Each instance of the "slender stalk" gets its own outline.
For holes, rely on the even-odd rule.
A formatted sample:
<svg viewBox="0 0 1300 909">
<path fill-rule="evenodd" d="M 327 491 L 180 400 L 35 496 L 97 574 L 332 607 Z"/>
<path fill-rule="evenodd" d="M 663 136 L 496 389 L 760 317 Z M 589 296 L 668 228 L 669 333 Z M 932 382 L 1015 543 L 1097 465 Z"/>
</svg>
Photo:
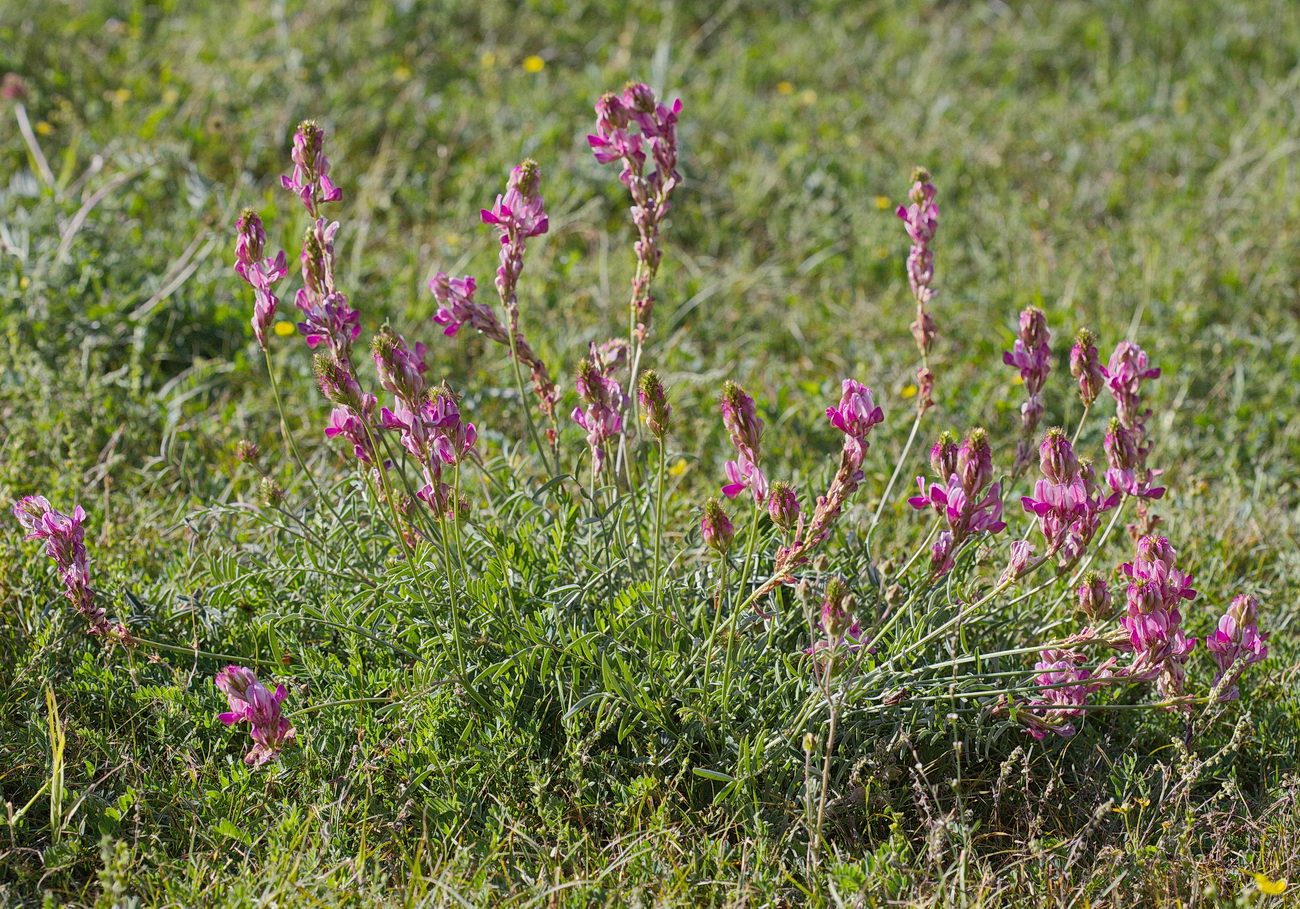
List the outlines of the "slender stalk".
<svg viewBox="0 0 1300 909">
<path fill-rule="evenodd" d="M 658 467 L 655 520 L 653 566 L 653 596 L 652 605 L 657 627 L 659 623 L 661 590 L 662 590 L 661 561 L 664 493 L 666 469 L 666 454 L 664 442 L 661 438 L 658 442 Z"/>
<path fill-rule="evenodd" d="M 295 461 L 316 492 L 318 497 L 326 506 L 340 524 L 346 525 L 342 516 L 328 497 L 301 455 L 292 434 L 289 431 L 275 370 L 268 348 L 262 348 L 277 410 L 282 436 Z M 359 552 L 361 547 L 353 534 L 353 541 Z"/>
<path fill-rule="evenodd" d="M 836 659 L 836 655 L 833 649 L 827 664 L 823 681 L 824 691 L 830 715 L 830 721 L 824 755 L 813 848 L 814 866 L 820 862 L 825 813 L 830 782 L 830 772 L 839 716 L 839 708 L 834 699 L 831 686 Z"/>
<path fill-rule="evenodd" d="M 728 639 L 724 665 L 724 674 L 722 690 L 722 703 L 726 704 L 732 676 L 734 647 L 737 635 L 737 626 L 740 610 L 736 608 L 728 619 Z M 752 518 L 744 558 L 741 570 L 739 590 L 743 594 L 748 578 L 757 536 L 757 530 L 763 512 L 756 506 Z"/>
<path fill-rule="evenodd" d="M 707 699 L 713 659 L 713 650 L 720 623 L 721 616 L 725 608 L 729 561 L 725 553 L 721 558 L 719 584 L 711 630 L 706 643 L 705 654 L 705 671 L 703 688 Z"/>
<path fill-rule="evenodd" d="M 881 497 L 868 529 L 868 535 L 872 533 L 882 517 L 883 511 L 896 482 L 906 461 L 908 455 L 917 435 L 924 410 L 919 408 L 913 421 L 910 432 L 904 447 L 897 460 L 894 469 Z"/>
<path fill-rule="evenodd" d="M 532 443 L 537 449 L 545 470 L 552 475 L 558 472 L 558 466 L 553 472 L 546 451 L 541 442 L 537 432 L 527 394 L 525 390 L 518 355 L 517 334 L 513 327 L 509 333 L 512 366 L 516 381 L 516 386 L 524 413 L 528 432 Z"/>
</svg>

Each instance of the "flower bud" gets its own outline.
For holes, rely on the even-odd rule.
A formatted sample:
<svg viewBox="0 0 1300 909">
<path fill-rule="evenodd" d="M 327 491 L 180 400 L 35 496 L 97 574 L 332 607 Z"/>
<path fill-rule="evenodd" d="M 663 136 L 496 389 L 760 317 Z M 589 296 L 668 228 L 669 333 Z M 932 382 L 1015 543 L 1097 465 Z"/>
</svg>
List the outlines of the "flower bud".
<svg viewBox="0 0 1300 909">
<path fill-rule="evenodd" d="M 787 532 L 796 526 L 801 514 L 801 510 L 796 493 L 789 483 L 782 481 L 778 481 L 772 485 L 769 492 L 768 509 L 769 515 L 774 524 Z"/>
<path fill-rule="evenodd" d="M 1090 407 L 1095 401 L 1104 385 L 1104 378 L 1094 335 L 1089 329 L 1080 329 L 1070 355 L 1070 373 L 1077 379 L 1080 398 L 1085 407 Z"/>
<path fill-rule="evenodd" d="M 930 463 L 940 483 L 946 484 L 951 476 L 957 473 L 958 442 L 955 433 L 945 430 L 931 449 L 930 454 Z"/>
<path fill-rule="evenodd" d="M 284 499 L 284 492 L 277 482 L 268 476 L 262 476 L 258 491 L 258 501 L 261 506 L 275 508 L 280 506 Z"/>
<path fill-rule="evenodd" d="M 1091 621 L 1103 621 L 1112 615 L 1112 599 L 1108 583 L 1103 575 L 1095 571 L 1089 571 L 1084 576 L 1082 584 L 1077 590 L 1079 611 Z"/>
<path fill-rule="evenodd" d="M 841 578 L 832 578 L 828 581 L 821 611 L 821 624 L 829 640 L 836 641 L 844 637 L 854 623 L 852 596 L 846 583 Z"/>
<path fill-rule="evenodd" d="M 658 440 L 662 441 L 669 431 L 671 418 L 671 408 L 666 399 L 666 391 L 656 372 L 651 370 L 643 374 L 639 384 L 639 400 L 647 425 Z"/>
<path fill-rule="evenodd" d="M 1051 428 L 1046 434 L 1040 446 L 1040 467 L 1043 474 L 1051 482 L 1059 484 L 1073 482 L 1078 476 L 1078 462 L 1069 439 L 1061 428 Z"/>
<path fill-rule="evenodd" d="M 705 506 L 701 522 L 701 531 L 706 544 L 720 553 L 725 554 L 730 550 L 734 537 L 734 526 L 717 498 L 710 498 Z"/>
<path fill-rule="evenodd" d="M 972 430 L 958 451 L 956 459 L 956 472 L 968 496 L 973 499 L 992 481 L 992 454 L 986 431 L 980 427 Z"/>
<path fill-rule="evenodd" d="M 260 456 L 260 451 L 256 444 L 246 439 L 240 439 L 235 446 L 235 456 L 238 461 L 255 466 Z"/>
</svg>

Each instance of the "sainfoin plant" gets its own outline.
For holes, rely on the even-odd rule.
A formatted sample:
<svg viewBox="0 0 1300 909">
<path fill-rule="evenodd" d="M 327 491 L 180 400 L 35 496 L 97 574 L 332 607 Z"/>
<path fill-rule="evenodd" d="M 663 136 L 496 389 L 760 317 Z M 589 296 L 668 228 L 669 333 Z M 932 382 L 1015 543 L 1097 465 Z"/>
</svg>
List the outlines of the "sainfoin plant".
<svg viewBox="0 0 1300 909">
<path fill-rule="evenodd" d="M 460 696 L 469 722 L 493 722 L 529 711 L 575 738 L 610 733 L 610 747 L 642 748 L 660 771 L 682 767 L 715 798 L 740 798 L 775 778 L 795 780 L 811 863 L 821 861 L 828 805 L 847 791 L 849 752 L 904 725 L 940 726 L 952 717 L 1014 729 L 1040 749 L 1082 734 L 1098 711 L 1139 710 L 1186 725 L 1244 698 L 1245 669 L 1266 657 L 1266 610 L 1245 590 L 1227 606 L 1201 607 L 1189 570 L 1197 560 L 1158 530 L 1151 504 L 1162 497 L 1152 382 L 1160 376 L 1145 350 L 1117 329 L 1081 330 L 1070 351 L 1055 345 L 1048 312 L 1034 306 L 1007 320 L 1015 425 L 991 412 L 971 428 L 944 425 L 945 345 L 941 317 L 940 179 L 918 168 L 897 212 L 909 241 L 904 262 L 918 356 L 911 403 L 889 392 L 900 376 L 822 375 L 822 398 L 799 403 L 831 457 L 792 457 L 777 411 L 756 377 L 727 376 L 716 401 L 693 412 L 681 402 L 703 383 L 654 341 L 655 280 L 671 257 L 669 215 L 689 183 L 679 169 L 681 105 L 638 83 L 600 98 L 589 144 L 598 164 L 617 164 L 635 227 L 625 338 L 588 337 L 576 350 L 552 351 L 541 342 L 537 291 L 553 279 L 532 264 L 550 235 L 543 167 L 530 159 L 509 168 L 503 193 L 484 187 L 478 222 L 496 248 L 495 301 L 482 299 L 478 276 L 429 260 L 425 318 L 402 331 L 380 321 L 338 271 L 349 180 L 331 170 L 326 129 L 308 120 L 295 131 L 284 188 L 306 213 L 295 302 L 301 346 L 283 354 L 310 366 L 323 401 L 287 420 L 271 351 L 287 254 L 269 252 L 266 223 L 249 209 L 233 225 L 235 272 L 251 289 L 251 334 L 265 356 L 295 480 L 289 493 L 262 476 L 264 509 L 289 516 L 299 543 L 373 611 L 315 617 L 360 647 L 399 653 L 413 678 L 434 668 Z M 200 649 L 153 642 L 109 621 L 100 602 L 113 594 L 90 586 L 82 509 L 64 515 L 39 496 L 26 496 L 13 510 L 28 535 L 44 542 L 67 598 L 99 639 L 205 656 Z M 250 768 L 276 767 L 311 746 L 310 723 L 281 711 L 292 684 L 268 688 L 243 664 L 213 670 L 228 727 L 248 723 Z M 465 366 L 465 348 L 476 333 L 507 380 L 486 389 Z M 305 458 L 289 426 L 303 419 L 319 428 Z M 413 682 L 405 694 L 362 692 L 348 704 L 421 698 Z M 681 480 L 670 464 L 680 452 L 708 466 Z M 302 710 L 327 708 L 307 694 L 293 696 Z"/>
</svg>

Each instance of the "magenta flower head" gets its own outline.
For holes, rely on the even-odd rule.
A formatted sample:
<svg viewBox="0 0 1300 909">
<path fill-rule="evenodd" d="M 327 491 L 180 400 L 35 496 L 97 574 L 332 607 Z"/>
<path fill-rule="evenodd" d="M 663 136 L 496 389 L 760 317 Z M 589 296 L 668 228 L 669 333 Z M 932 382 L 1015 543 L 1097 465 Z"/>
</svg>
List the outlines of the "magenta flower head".
<svg viewBox="0 0 1300 909">
<path fill-rule="evenodd" d="M 1044 411 L 1041 395 L 1051 368 L 1050 332 L 1043 312 L 1036 307 L 1028 307 L 1020 313 L 1018 336 L 1011 351 L 1003 352 L 1004 363 L 1017 368 L 1027 393 L 1027 400 L 1021 405 L 1022 432 L 1015 463 L 1016 475 L 1032 462 L 1032 441 Z"/>
<path fill-rule="evenodd" d="M 1253 596 L 1242 595 L 1235 598 L 1226 612 L 1219 620 L 1217 629 L 1213 635 L 1206 638 L 1206 646 L 1219 669 L 1213 682 L 1215 686 L 1223 689 L 1218 698 L 1222 701 L 1234 700 L 1240 696 L 1236 681 L 1247 666 L 1265 659 L 1268 653 L 1267 634 L 1261 634 L 1257 624 L 1258 603 Z"/>
<path fill-rule="evenodd" d="M 820 624 L 830 641 L 837 641 L 843 638 L 854 625 L 852 596 L 846 583 L 839 578 L 833 577 L 828 581 L 822 606 Z"/>
<path fill-rule="evenodd" d="M 706 544 L 724 556 L 731 548 L 734 537 L 734 526 L 717 498 L 710 498 L 706 503 L 700 525 L 703 538 Z"/>
<path fill-rule="evenodd" d="M 1080 399 L 1085 407 L 1091 407 L 1102 389 L 1105 381 L 1096 344 L 1096 336 L 1086 328 L 1079 331 L 1070 355 L 1070 373 L 1077 379 Z"/>
<path fill-rule="evenodd" d="M 796 492 L 790 484 L 784 481 L 779 481 L 771 485 L 768 501 L 768 512 L 773 523 L 784 531 L 788 531 L 797 526 L 802 515 L 801 509 Z"/>
<path fill-rule="evenodd" d="M 1165 488 L 1152 486 L 1152 480 L 1163 472 L 1145 468 L 1146 452 L 1137 439 L 1139 430 L 1126 428 L 1118 418 L 1111 418 L 1103 444 L 1108 463 L 1108 468 L 1105 475 L 1106 481 L 1117 494 L 1122 493 L 1144 499 L 1157 499 L 1164 495 Z"/>
<path fill-rule="evenodd" d="M 1119 419 L 1126 428 L 1133 429 L 1138 427 L 1144 415 L 1141 411 L 1141 386 L 1143 381 L 1160 377 L 1160 369 L 1151 367 L 1147 354 L 1136 344 L 1125 341 L 1117 346 L 1107 366 L 1101 369 L 1108 388 L 1116 401 Z"/>
<path fill-rule="evenodd" d="M 973 496 L 993 482 L 992 453 L 986 429 L 974 428 L 963 442 L 958 451 L 955 471 L 964 489 L 968 490 Z"/>
<path fill-rule="evenodd" d="M 1089 571 L 1083 577 L 1081 586 L 1077 587 L 1078 610 L 1091 621 L 1098 622 L 1109 618 L 1113 612 L 1111 592 L 1105 576 L 1095 571 Z"/>
<path fill-rule="evenodd" d="M 931 461 L 936 470 L 947 470 L 927 488 L 925 477 L 916 477 L 920 494 L 907 500 L 916 509 L 932 508 L 947 521 L 948 529 L 940 532 L 932 549 L 931 568 L 936 575 L 951 569 L 956 548 L 974 534 L 986 531 L 996 534 L 1007 527 L 1002 517 L 1001 483 L 992 483 L 992 455 L 986 431 L 975 428 L 959 447 L 951 433 L 945 433 L 931 451 Z"/>
<path fill-rule="evenodd" d="M 313 371 L 322 395 L 329 401 L 347 408 L 359 416 L 368 417 L 373 410 L 377 402 L 374 396 L 363 392 L 348 361 L 339 359 L 332 354 L 322 352 L 316 354 L 313 360 Z"/>
<path fill-rule="evenodd" d="M 230 709 L 217 717 L 226 727 L 248 721 L 254 745 L 244 759 L 246 763 L 255 768 L 274 760 L 288 744 L 294 740 L 296 733 L 288 719 L 281 715 L 280 705 L 288 694 L 283 685 L 278 685 L 274 693 L 267 690 L 257 679 L 252 671 L 244 667 L 231 665 L 218 672 L 214 680 L 216 686 L 226 697 Z"/>
<path fill-rule="evenodd" d="M 666 391 L 660 379 L 655 371 L 649 370 L 642 375 L 638 390 L 640 406 L 647 424 L 654 436 L 662 442 L 670 429 L 672 407 L 667 402 Z"/>
<path fill-rule="evenodd" d="M 1105 664 L 1095 673 L 1079 667 L 1084 658 L 1082 654 L 1064 650 L 1047 649 L 1040 652 L 1040 660 L 1035 665 L 1035 684 L 1043 686 L 1041 695 L 1030 703 L 1030 707 L 1047 708 L 1036 711 L 1026 711 L 1021 716 L 1026 725 L 1026 732 L 1039 741 L 1050 731 L 1064 737 L 1074 736 L 1078 728 L 1072 720 L 1084 714 L 1089 694 L 1100 686 L 1097 680 L 1109 677 L 1111 663 Z"/>
<path fill-rule="evenodd" d="M 743 454 L 748 454 L 751 460 L 757 460 L 764 427 L 763 421 L 758 417 L 754 400 L 735 382 L 729 381 L 724 384 L 720 404 L 724 425 L 734 447 Z"/>
<path fill-rule="evenodd" d="M 382 387 L 412 406 L 417 406 L 424 396 L 427 387 L 423 375 L 428 369 L 424 360 L 426 349 L 421 342 L 410 348 L 404 338 L 386 325 L 372 337 L 371 350 Z"/>
<path fill-rule="evenodd" d="M 305 120 L 298 127 L 294 136 L 291 156 L 294 166 L 292 174 L 280 177 L 282 186 L 298 195 L 311 215 L 316 218 L 319 203 L 340 201 L 343 191 L 334 185 L 329 176 L 330 165 L 323 149 L 324 130 L 314 120 Z"/>
<path fill-rule="evenodd" d="M 844 379 L 842 383 L 842 394 L 838 406 L 828 407 L 825 414 L 832 425 L 858 444 L 865 455 L 867 436 L 872 427 L 884 421 L 883 410 L 875 404 L 871 389 L 852 379 Z"/>
<path fill-rule="evenodd" d="M 1069 439 L 1061 428 L 1055 426 L 1047 432 L 1039 448 L 1040 458 L 1040 468 L 1044 476 L 1054 484 L 1071 483 L 1079 475 L 1079 464 Z"/>
<path fill-rule="evenodd" d="M 628 188 L 633 201 L 632 216 L 639 235 L 634 248 L 638 268 L 632 282 L 631 308 L 637 323 L 637 335 L 644 340 L 655 300 L 649 291 L 662 257 L 659 237 L 662 223 L 670 208 L 669 195 L 682 179 L 677 167 L 677 121 L 682 108 L 680 98 L 670 106 L 659 103 L 651 89 L 642 83 L 629 83 L 621 94 L 605 94 L 597 101 L 595 132 L 586 138 L 598 163 L 622 162 L 619 180 Z M 654 164 L 654 170 L 647 169 L 647 147 Z"/>
<path fill-rule="evenodd" d="M 274 257 L 265 257 L 266 234 L 260 217 L 250 209 L 245 209 L 236 223 L 236 253 L 235 272 L 255 290 L 254 313 L 251 322 L 258 344 L 265 350 L 267 346 L 267 331 L 273 319 L 279 302 L 273 291 L 273 286 L 287 274 L 287 258 L 283 249 Z"/>
<path fill-rule="evenodd" d="M 936 476 L 943 481 L 957 473 L 957 458 L 959 450 L 958 440 L 956 434 L 946 429 L 932 447 L 930 453 L 930 463 Z"/>
<path fill-rule="evenodd" d="M 729 482 L 721 489 L 728 498 L 733 498 L 746 489 L 750 489 L 756 503 L 761 504 L 765 501 L 768 489 L 767 478 L 758 463 L 764 423 L 757 415 L 755 402 L 738 384 L 728 381 L 723 388 L 720 404 L 724 425 L 731 441 L 738 453 L 738 459 L 725 463 L 725 472 Z"/>
<path fill-rule="evenodd" d="M 1020 540 L 1012 543 L 1010 549 L 1010 558 L 1008 564 L 999 578 L 999 586 L 1005 586 L 1022 576 L 1034 565 L 1034 547 L 1028 540 Z"/>
<path fill-rule="evenodd" d="M 621 385 L 616 381 L 601 374 L 591 359 L 584 359 L 579 366 L 576 376 L 575 387 L 586 407 L 578 406 L 571 413 L 571 417 L 587 434 L 587 439 L 593 460 L 593 470 L 596 475 L 601 472 L 606 456 L 606 448 L 611 440 L 618 437 L 623 428 L 622 413 L 625 402 Z"/>
<path fill-rule="evenodd" d="M 512 236 L 530 238 L 547 232 L 549 224 L 540 190 L 540 168 L 533 159 L 527 159 L 512 169 L 508 180 L 506 193 L 498 196 L 493 208 L 480 210 L 482 223 L 498 226 L 503 244 L 509 243 Z"/>
<path fill-rule="evenodd" d="M 64 587 L 64 595 L 89 624 L 88 634 L 103 635 L 104 639 L 128 645 L 133 642 L 125 626 L 109 622 L 103 609 L 98 606 L 89 580 L 87 551 L 84 542 L 85 511 L 77 505 L 70 516 L 55 510 L 44 496 L 27 496 L 18 500 L 13 507 L 13 515 L 27 533 L 27 539 L 43 540 L 47 556 L 53 562 Z"/>
</svg>

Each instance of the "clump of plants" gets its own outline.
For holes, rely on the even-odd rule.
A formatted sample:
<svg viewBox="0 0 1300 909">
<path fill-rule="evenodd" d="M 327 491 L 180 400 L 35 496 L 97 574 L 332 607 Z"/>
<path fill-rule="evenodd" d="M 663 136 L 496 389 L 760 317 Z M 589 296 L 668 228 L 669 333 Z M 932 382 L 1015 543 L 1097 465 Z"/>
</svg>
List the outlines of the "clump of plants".
<svg viewBox="0 0 1300 909">
<path fill-rule="evenodd" d="M 1047 316 L 1033 307 L 1020 313 L 1016 341 L 1003 357 L 1025 390 L 1013 452 L 1001 465 L 985 428 L 955 434 L 929 425 L 942 374 L 936 365 L 938 189 L 930 173 L 918 168 L 898 214 L 910 243 L 906 261 L 919 361 L 906 440 L 881 489 L 867 482 L 874 427 L 894 418 L 860 377 L 839 378 L 839 398 L 821 403 L 839 457 L 800 476 L 780 475 L 760 403 L 734 380 L 722 385 L 717 414 L 732 448 L 718 475 L 720 499 L 672 481 L 669 451 L 693 448 L 693 425 L 715 417 L 675 409 L 654 342 L 655 293 L 678 170 L 680 101 L 664 103 L 644 84 L 600 97 L 590 146 L 598 162 L 618 166 L 636 232 L 625 336 L 591 343 L 567 370 L 553 368 L 526 335 L 519 289 L 530 242 L 549 231 L 541 166 L 525 159 L 480 218 L 500 240 L 494 301 L 485 302 L 474 275 L 433 274 L 428 331 L 449 346 L 471 332 L 498 346 L 511 374 L 519 420 L 487 434 L 467 414 L 464 375 L 430 376 L 426 344 L 383 324 L 359 347 L 366 320 L 337 270 L 335 243 L 344 226 L 328 214 L 346 190 L 332 177 L 323 128 L 310 120 L 297 127 L 285 186 L 309 213 L 294 304 L 322 399 L 319 423 L 350 465 L 351 477 L 320 476 L 289 431 L 270 352 L 289 256 L 271 248 L 259 213 L 245 210 L 235 224 L 235 272 L 253 291 L 253 337 L 266 356 L 286 449 L 312 493 L 303 538 L 337 564 L 366 559 L 354 583 L 394 601 L 415 633 L 399 642 L 360 625 L 334 621 L 336 631 L 447 670 L 471 717 L 518 709 L 544 714 L 575 736 L 610 734 L 613 747 L 642 748 L 658 766 L 689 766 L 694 778 L 733 794 L 760 785 L 782 792 L 799 817 L 810 862 L 819 861 L 838 752 L 907 722 L 936 724 L 954 716 L 1015 727 L 1042 743 L 1076 735 L 1094 710 L 1156 710 L 1182 717 L 1189 736 L 1239 693 L 1242 671 L 1268 654 L 1253 596 L 1233 598 L 1200 648 L 1183 620 L 1198 592 L 1153 508 L 1165 493 L 1152 454 L 1149 384 L 1161 374 L 1133 339 L 1121 338 L 1106 358 L 1093 331 L 1079 330 L 1068 357 L 1082 416 L 1072 429 L 1042 426 L 1054 354 Z M 91 587 L 82 507 L 63 513 L 35 494 L 13 506 L 30 538 L 42 540 L 68 598 L 95 637 L 116 647 L 199 654 L 199 648 L 149 639 L 126 618 L 110 622 L 108 592 Z M 274 768 L 309 741 L 309 721 L 283 711 L 293 681 L 270 688 L 245 664 L 216 671 L 226 726 L 248 725 L 250 766 Z M 921 544 L 902 548 L 913 528 L 890 531 L 895 497 L 909 474 L 916 478 L 907 521 L 925 522 Z M 552 549 L 541 580 L 510 569 L 509 540 Z M 259 482 L 264 509 L 290 509 L 280 485 L 267 474 Z M 1126 530 L 1131 556 L 1111 566 L 1106 547 Z M 1088 429 L 1103 439 L 1096 463 L 1079 450 Z M 913 450 L 929 435 L 929 469 L 914 473 Z M 360 692 L 352 703 L 390 700 L 387 694 Z M 238 457 L 255 465 L 261 453 L 245 443 Z M 492 585 L 518 592 L 494 599 Z"/>
</svg>

